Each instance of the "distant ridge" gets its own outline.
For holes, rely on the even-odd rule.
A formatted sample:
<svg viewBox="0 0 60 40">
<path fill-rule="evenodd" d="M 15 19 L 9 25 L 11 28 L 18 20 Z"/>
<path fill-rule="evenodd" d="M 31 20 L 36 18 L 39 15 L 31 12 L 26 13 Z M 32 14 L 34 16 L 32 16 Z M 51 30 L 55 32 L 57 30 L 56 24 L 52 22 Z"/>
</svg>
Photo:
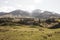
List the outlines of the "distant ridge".
<svg viewBox="0 0 60 40">
<path fill-rule="evenodd" d="M 43 11 L 42 13 L 42 10 L 38 9 L 34 10 L 33 9 L 32 13 L 26 12 L 28 11 L 19 10 L 15 10 L 11 12 L 8 13 L 4 12 L 0 12 L 0 17 L 22 17 L 20 18 L 25 17 L 25 18 L 28 17 L 41 18 L 47 18 L 45 19 L 53 17 L 60 18 L 60 14 L 47 11 Z"/>
</svg>

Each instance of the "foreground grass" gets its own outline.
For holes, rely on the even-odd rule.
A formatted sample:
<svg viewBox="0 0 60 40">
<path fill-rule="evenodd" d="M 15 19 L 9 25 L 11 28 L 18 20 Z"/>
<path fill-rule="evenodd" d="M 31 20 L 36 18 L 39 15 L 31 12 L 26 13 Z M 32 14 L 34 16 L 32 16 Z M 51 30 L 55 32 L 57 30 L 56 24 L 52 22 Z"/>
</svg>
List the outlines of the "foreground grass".
<svg viewBox="0 0 60 40">
<path fill-rule="evenodd" d="M 60 40 L 60 28 L 58 29 L 51 29 L 43 28 L 36 26 L 38 27 L 34 26 L 29 26 L 24 25 L 20 26 L 0 26 L 0 40 Z"/>
</svg>

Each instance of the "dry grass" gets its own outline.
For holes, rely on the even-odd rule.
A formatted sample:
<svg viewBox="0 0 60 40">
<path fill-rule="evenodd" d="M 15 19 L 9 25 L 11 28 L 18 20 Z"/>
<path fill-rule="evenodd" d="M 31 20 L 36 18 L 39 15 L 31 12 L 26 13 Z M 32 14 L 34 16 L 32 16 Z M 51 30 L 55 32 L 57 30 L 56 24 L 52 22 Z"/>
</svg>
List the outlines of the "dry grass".
<svg viewBox="0 0 60 40">
<path fill-rule="evenodd" d="M 1 26 L 0 29 L 4 31 L 0 31 L 0 40 L 60 40 L 60 28 L 58 29 L 50 29 L 38 27 L 34 28 L 31 28 L 31 26 L 21 25 L 23 26 L 11 26 L 13 27 L 9 26 Z M 9 31 L 6 31 L 7 30 Z"/>
</svg>

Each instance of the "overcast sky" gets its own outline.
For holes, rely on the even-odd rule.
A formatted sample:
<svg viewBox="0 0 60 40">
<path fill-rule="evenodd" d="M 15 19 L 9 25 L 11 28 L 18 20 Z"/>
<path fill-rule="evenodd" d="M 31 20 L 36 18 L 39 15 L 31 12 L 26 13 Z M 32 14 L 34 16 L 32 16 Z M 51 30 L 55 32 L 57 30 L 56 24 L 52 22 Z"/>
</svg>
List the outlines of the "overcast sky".
<svg viewBox="0 0 60 40">
<path fill-rule="evenodd" d="M 0 12 L 3 11 L 4 12 L 8 12 L 18 9 L 29 11 L 31 11 L 35 9 L 46 10 L 54 12 L 60 13 L 60 0 L 0 0 Z"/>
</svg>

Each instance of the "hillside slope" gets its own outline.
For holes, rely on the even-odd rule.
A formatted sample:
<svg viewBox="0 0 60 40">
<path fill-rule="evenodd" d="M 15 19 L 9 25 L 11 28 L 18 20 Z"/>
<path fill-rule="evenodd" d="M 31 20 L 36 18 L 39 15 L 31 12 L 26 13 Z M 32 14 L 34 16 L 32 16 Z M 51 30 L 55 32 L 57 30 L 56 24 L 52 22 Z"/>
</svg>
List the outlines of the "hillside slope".
<svg viewBox="0 0 60 40">
<path fill-rule="evenodd" d="M 60 28 L 58 29 L 52 29 L 40 28 L 42 27 L 38 28 L 31 28 L 31 26 L 22 25 L 20 26 L 10 26 L 12 27 L 8 26 L 4 26 L 6 27 L 2 26 L 0 28 L 0 40 L 60 40 Z M 34 27 L 34 26 L 33 25 L 33 27 Z M 36 27 L 36 26 L 35 25 L 35 27 Z"/>
</svg>

